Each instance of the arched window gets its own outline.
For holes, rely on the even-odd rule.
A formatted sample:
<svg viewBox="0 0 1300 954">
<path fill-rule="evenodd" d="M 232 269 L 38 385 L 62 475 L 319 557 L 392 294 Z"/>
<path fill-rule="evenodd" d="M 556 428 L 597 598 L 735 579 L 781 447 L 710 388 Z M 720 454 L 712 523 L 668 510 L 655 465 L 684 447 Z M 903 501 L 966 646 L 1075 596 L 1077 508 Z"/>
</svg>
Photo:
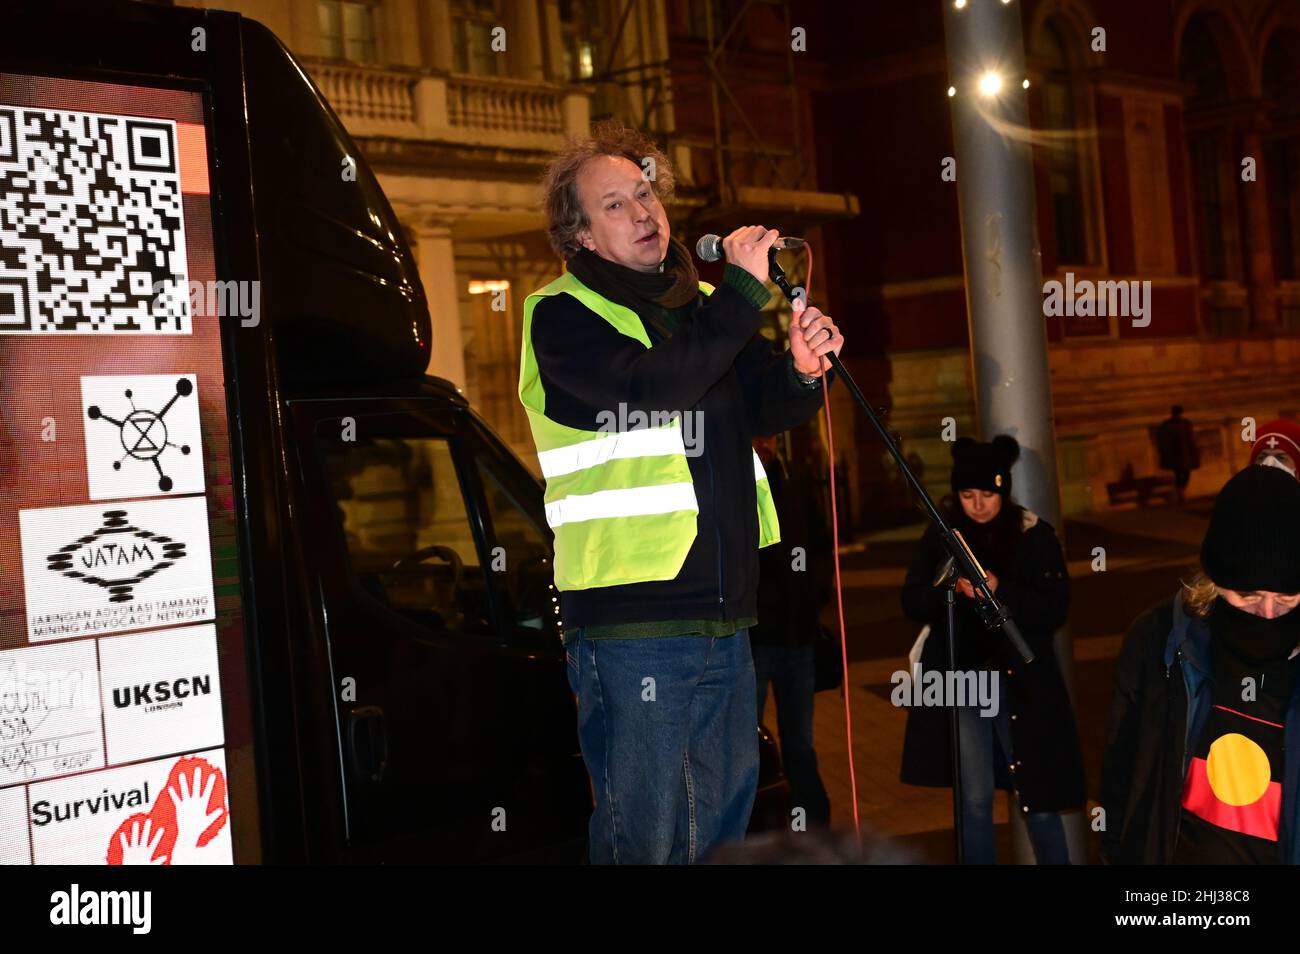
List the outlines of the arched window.
<svg viewBox="0 0 1300 954">
<path fill-rule="evenodd" d="M 1056 261 L 1058 265 L 1090 264 L 1092 260 L 1086 231 L 1084 190 L 1079 148 L 1073 139 L 1063 138 L 1045 149 L 1043 156 L 1050 199 L 1051 230 L 1055 241 Z M 1042 122 L 1046 129 L 1056 131 L 1072 131 L 1078 128 L 1075 99 L 1077 93 L 1075 68 L 1066 48 L 1065 36 L 1069 35 L 1054 17 L 1045 23 L 1040 37 L 1039 52 L 1045 73 L 1042 97 Z"/>
<path fill-rule="evenodd" d="M 1213 280 L 1241 280 L 1241 260 L 1231 159 L 1228 154 L 1231 141 L 1225 120 L 1217 119 L 1215 112 L 1229 101 L 1229 89 L 1223 64 L 1211 29 L 1204 17 L 1195 17 L 1188 23 L 1181 40 L 1179 79 L 1190 88 L 1184 107 L 1197 225 L 1200 273 L 1203 278 Z"/>
<path fill-rule="evenodd" d="M 1266 175 L 1269 190 L 1270 220 L 1275 276 L 1282 281 L 1300 279 L 1300 132 L 1296 131 L 1296 121 L 1300 113 L 1300 30 L 1283 30 L 1274 34 L 1266 46 L 1263 64 L 1263 92 L 1269 113 L 1270 125 L 1277 132 L 1268 138 L 1265 145 Z"/>
</svg>

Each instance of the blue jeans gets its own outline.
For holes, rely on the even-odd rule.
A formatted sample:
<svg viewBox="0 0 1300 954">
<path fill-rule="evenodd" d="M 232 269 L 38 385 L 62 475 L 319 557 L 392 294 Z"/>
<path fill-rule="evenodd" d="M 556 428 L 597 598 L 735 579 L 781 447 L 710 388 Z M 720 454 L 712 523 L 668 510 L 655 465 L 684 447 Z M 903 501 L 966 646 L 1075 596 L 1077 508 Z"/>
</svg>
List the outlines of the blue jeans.
<svg viewBox="0 0 1300 954">
<path fill-rule="evenodd" d="M 1002 759 L 1004 765 L 1012 760 L 1009 708 L 1003 703 L 994 717 L 982 717 L 978 707 L 964 706 L 958 707 L 962 792 L 963 840 L 967 864 L 995 864 L 993 813 L 995 759 Z M 1031 812 L 1024 815 L 1037 864 L 1070 864 L 1063 823 L 1056 812 Z"/>
<path fill-rule="evenodd" d="M 583 758 L 592 782 L 595 806 L 589 825 L 589 851 L 592 864 L 689 864 L 701 859 L 716 845 L 744 837 L 755 798 L 759 773 L 758 735 L 754 714 L 755 682 L 747 628 L 727 637 L 688 636 L 622 639 L 588 639 L 580 627 L 567 649 L 569 683 L 578 698 L 578 731 Z"/>
<path fill-rule="evenodd" d="M 752 650 L 756 677 L 758 718 L 761 723 L 766 701 L 768 681 L 772 683 L 776 701 L 781 757 L 790 786 L 793 805 L 804 808 L 808 823 L 825 826 L 830 824 L 830 802 L 818 771 L 813 732 L 815 689 L 815 651 L 813 647 L 793 647 L 753 645 Z"/>
</svg>

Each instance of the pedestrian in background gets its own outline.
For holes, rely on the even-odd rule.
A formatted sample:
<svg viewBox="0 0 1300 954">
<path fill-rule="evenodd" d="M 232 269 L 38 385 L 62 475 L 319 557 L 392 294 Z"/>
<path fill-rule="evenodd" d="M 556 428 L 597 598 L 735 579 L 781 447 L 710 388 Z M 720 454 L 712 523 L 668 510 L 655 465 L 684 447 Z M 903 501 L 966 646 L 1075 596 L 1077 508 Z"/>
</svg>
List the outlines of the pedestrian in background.
<svg viewBox="0 0 1300 954">
<path fill-rule="evenodd" d="M 1160 469 L 1173 471 L 1176 504 L 1181 507 L 1184 502 L 1185 489 L 1189 482 L 1191 472 L 1200 466 L 1199 451 L 1196 445 L 1193 425 L 1183 416 L 1183 409 L 1179 404 L 1171 407 L 1171 416 L 1159 425 L 1156 440 Z"/>
</svg>

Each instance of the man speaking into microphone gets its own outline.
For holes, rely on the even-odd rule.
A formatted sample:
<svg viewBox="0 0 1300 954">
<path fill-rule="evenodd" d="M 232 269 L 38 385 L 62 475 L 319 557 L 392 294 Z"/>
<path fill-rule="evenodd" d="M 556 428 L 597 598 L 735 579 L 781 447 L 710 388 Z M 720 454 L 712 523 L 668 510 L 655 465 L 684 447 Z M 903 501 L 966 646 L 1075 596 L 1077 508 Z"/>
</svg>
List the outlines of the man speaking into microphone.
<svg viewBox="0 0 1300 954">
<path fill-rule="evenodd" d="M 596 804 L 588 829 L 592 863 L 694 863 L 720 842 L 744 837 L 759 774 L 754 674 L 747 629 L 757 622 L 758 548 L 779 541 L 778 520 L 751 437 L 776 434 L 806 421 L 821 407 L 830 351 L 839 352 L 844 340 L 828 315 L 797 304 L 787 351 L 777 354 L 759 330 L 771 249 L 779 234 L 757 225 L 738 228 L 724 239 L 725 277 L 716 289 L 700 281 L 688 250 L 671 235 L 664 204 L 672 198 L 673 176 L 668 160 L 646 136 L 609 123 L 552 157 L 542 184 L 549 242 L 568 271 L 525 299 L 519 393 L 526 409 L 546 486 L 546 514 L 555 536 L 554 584 L 559 592 L 570 684 L 577 696 L 579 737 Z"/>
</svg>

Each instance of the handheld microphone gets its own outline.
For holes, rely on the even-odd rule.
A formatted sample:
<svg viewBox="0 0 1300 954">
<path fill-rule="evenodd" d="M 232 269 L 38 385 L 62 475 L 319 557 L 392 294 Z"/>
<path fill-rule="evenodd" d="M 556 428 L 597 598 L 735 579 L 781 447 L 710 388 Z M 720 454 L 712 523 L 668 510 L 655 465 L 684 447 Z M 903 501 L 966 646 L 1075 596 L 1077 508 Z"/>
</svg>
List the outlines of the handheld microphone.
<svg viewBox="0 0 1300 954">
<path fill-rule="evenodd" d="M 696 254 L 702 261 L 713 262 L 723 258 L 722 238 L 715 234 L 706 234 L 697 241 Z M 772 250 L 777 251 L 802 248 L 806 245 L 804 239 L 792 237 L 781 237 L 772 246 Z"/>
</svg>

